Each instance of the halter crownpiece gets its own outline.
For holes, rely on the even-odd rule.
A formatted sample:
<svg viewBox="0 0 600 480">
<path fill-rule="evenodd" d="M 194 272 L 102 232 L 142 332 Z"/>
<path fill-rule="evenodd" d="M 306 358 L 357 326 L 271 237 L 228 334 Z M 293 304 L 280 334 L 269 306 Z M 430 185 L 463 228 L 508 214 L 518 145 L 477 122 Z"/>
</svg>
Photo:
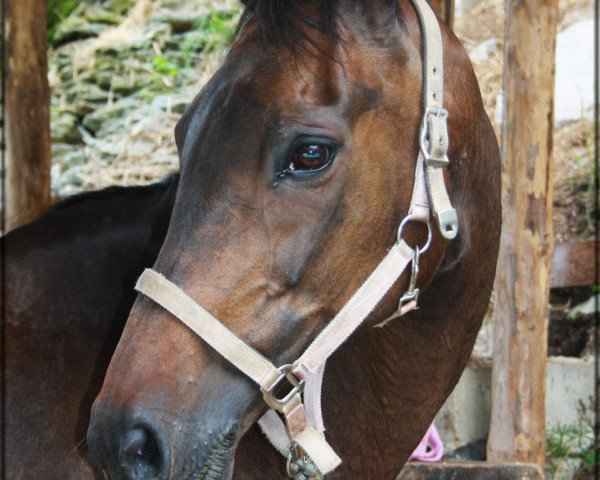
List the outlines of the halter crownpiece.
<svg viewBox="0 0 600 480">
<path fill-rule="evenodd" d="M 363 322 L 411 263 L 411 278 L 407 292 L 400 299 L 397 312 L 379 326 L 417 307 L 419 291 L 416 287 L 420 256 L 425 253 L 431 243 L 432 233 L 429 219 L 432 212 L 442 237 L 449 240 L 455 238 L 458 232 L 457 215 L 450 202 L 444 181 L 443 168 L 448 165 L 448 113 L 443 107 L 443 61 L 441 35 L 436 17 L 425 0 L 411 0 L 418 14 L 423 36 L 424 115 L 421 124 L 414 187 L 408 214 L 400 224 L 396 243 L 373 272 L 332 320 L 294 363 L 277 368 L 267 358 L 239 338 L 209 312 L 191 298 L 180 288 L 152 269 L 146 269 L 136 283 L 136 290 L 155 301 L 181 321 L 232 364 L 257 383 L 270 410 L 259 420 L 259 424 L 271 443 L 287 460 L 287 474 L 295 480 L 318 480 L 339 466 L 341 460 L 325 439 L 321 408 L 321 388 L 326 361 Z M 412 248 L 402 239 L 403 227 L 410 221 L 425 222 L 428 227 L 428 238 L 425 245 Z M 283 396 L 277 397 L 275 392 L 287 383 L 289 387 Z M 277 411 L 285 418 L 284 424 Z"/>
</svg>

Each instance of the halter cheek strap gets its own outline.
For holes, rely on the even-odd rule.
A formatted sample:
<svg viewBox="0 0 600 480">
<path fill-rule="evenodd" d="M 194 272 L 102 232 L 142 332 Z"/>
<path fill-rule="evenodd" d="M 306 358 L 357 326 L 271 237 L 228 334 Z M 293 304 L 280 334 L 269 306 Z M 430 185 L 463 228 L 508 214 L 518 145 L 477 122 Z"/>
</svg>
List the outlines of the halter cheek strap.
<svg viewBox="0 0 600 480">
<path fill-rule="evenodd" d="M 418 14 L 423 34 L 424 112 L 420 133 L 420 149 L 416 164 L 415 181 L 410 207 L 399 228 L 397 242 L 362 285 L 295 363 L 277 368 L 262 354 L 239 338 L 209 312 L 191 298 L 180 288 L 152 269 L 146 269 L 137 282 L 136 289 L 166 309 L 257 384 L 270 410 L 260 419 L 259 424 L 275 448 L 288 458 L 288 474 L 295 479 L 318 479 L 336 468 L 342 461 L 325 439 L 321 408 L 321 388 L 326 361 L 353 332 L 358 328 L 410 264 L 412 265 L 409 289 L 401 298 L 396 313 L 382 322 L 381 326 L 417 307 L 419 291 L 416 284 L 420 254 L 425 253 L 431 241 L 430 210 L 443 237 L 450 240 L 458 234 L 457 212 L 451 206 L 444 181 L 443 168 L 448 164 L 447 151 L 448 145 L 447 112 L 443 107 L 443 62 L 441 36 L 436 17 L 424 0 L 411 0 Z M 429 230 L 428 242 L 422 247 L 410 248 L 402 238 L 402 230 L 409 221 L 425 222 Z M 288 383 L 287 394 L 278 398 L 275 393 Z M 284 416 L 284 424 L 277 412 Z"/>
</svg>

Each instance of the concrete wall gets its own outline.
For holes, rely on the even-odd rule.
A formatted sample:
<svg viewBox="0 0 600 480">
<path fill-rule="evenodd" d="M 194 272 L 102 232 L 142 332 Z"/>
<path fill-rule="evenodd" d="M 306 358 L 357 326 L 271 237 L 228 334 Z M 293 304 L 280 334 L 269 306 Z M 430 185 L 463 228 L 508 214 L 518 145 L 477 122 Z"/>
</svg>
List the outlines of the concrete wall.
<svg viewBox="0 0 600 480">
<path fill-rule="evenodd" d="M 449 452 L 464 445 L 487 437 L 490 407 L 491 381 L 491 360 L 474 358 L 470 362 L 457 386 L 436 417 L 436 425 L 445 444 L 445 451 Z M 558 424 L 578 424 L 583 421 L 593 421 L 594 389 L 594 360 L 560 357 L 550 357 L 548 363 L 548 369 L 546 385 L 546 422 L 548 427 Z"/>
</svg>

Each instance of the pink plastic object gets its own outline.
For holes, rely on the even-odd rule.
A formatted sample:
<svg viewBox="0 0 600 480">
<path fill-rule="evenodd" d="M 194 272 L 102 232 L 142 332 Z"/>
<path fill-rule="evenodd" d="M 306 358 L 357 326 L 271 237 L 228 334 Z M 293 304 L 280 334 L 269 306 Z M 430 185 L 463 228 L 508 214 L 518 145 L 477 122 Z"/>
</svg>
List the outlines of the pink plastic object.
<svg viewBox="0 0 600 480">
<path fill-rule="evenodd" d="M 434 462 L 440 460 L 443 455 L 443 444 L 438 432 L 434 424 L 432 424 L 423 438 L 411 456 L 409 460 L 417 461 Z"/>
</svg>

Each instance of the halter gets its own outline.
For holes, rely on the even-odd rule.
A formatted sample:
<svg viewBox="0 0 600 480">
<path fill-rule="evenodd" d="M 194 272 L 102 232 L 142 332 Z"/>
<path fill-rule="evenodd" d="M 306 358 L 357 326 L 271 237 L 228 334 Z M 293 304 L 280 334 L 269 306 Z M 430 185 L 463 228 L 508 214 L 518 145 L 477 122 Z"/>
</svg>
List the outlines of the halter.
<svg viewBox="0 0 600 480">
<path fill-rule="evenodd" d="M 411 263 L 411 275 L 408 291 L 400 298 L 397 311 L 378 326 L 417 308 L 419 290 L 416 286 L 420 258 L 428 249 L 432 239 L 431 213 L 436 221 L 439 232 L 447 241 L 455 238 L 458 231 L 457 215 L 450 203 L 444 180 L 443 169 L 449 162 L 447 155 L 448 143 L 447 121 L 448 113 L 443 107 L 443 59 L 441 35 L 436 17 L 425 0 L 411 0 L 419 18 L 423 36 L 424 113 L 420 128 L 418 156 L 412 197 L 407 216 L 400 222 L 396 243 L 363 284 L 296 361 L 278 368 L 259 352 L 240 339 L 216 318 L 173 283 L 152 269 L 146 269 L 137 282 L 136 290 L 150 298 L 174 315 L 226 359 L 259 385 L 265 402 L 271 408 L 259 421 L 259 425 L 275 448 L 287 458 L 287 470 L 289 477 L 298 480 L 320 479 L 340 465 L 341 460 L 325 439 L 321 408 L 321 388 L 326 361 L 361 324 Z M 424 245 L 411 248 L 402 238 L 404 227 L 411 221 L 424 222 L 428 228 L 428 238 Z M 287 384 L 287 394 L 280 396 L 275 395 Z"/>
</svg>

